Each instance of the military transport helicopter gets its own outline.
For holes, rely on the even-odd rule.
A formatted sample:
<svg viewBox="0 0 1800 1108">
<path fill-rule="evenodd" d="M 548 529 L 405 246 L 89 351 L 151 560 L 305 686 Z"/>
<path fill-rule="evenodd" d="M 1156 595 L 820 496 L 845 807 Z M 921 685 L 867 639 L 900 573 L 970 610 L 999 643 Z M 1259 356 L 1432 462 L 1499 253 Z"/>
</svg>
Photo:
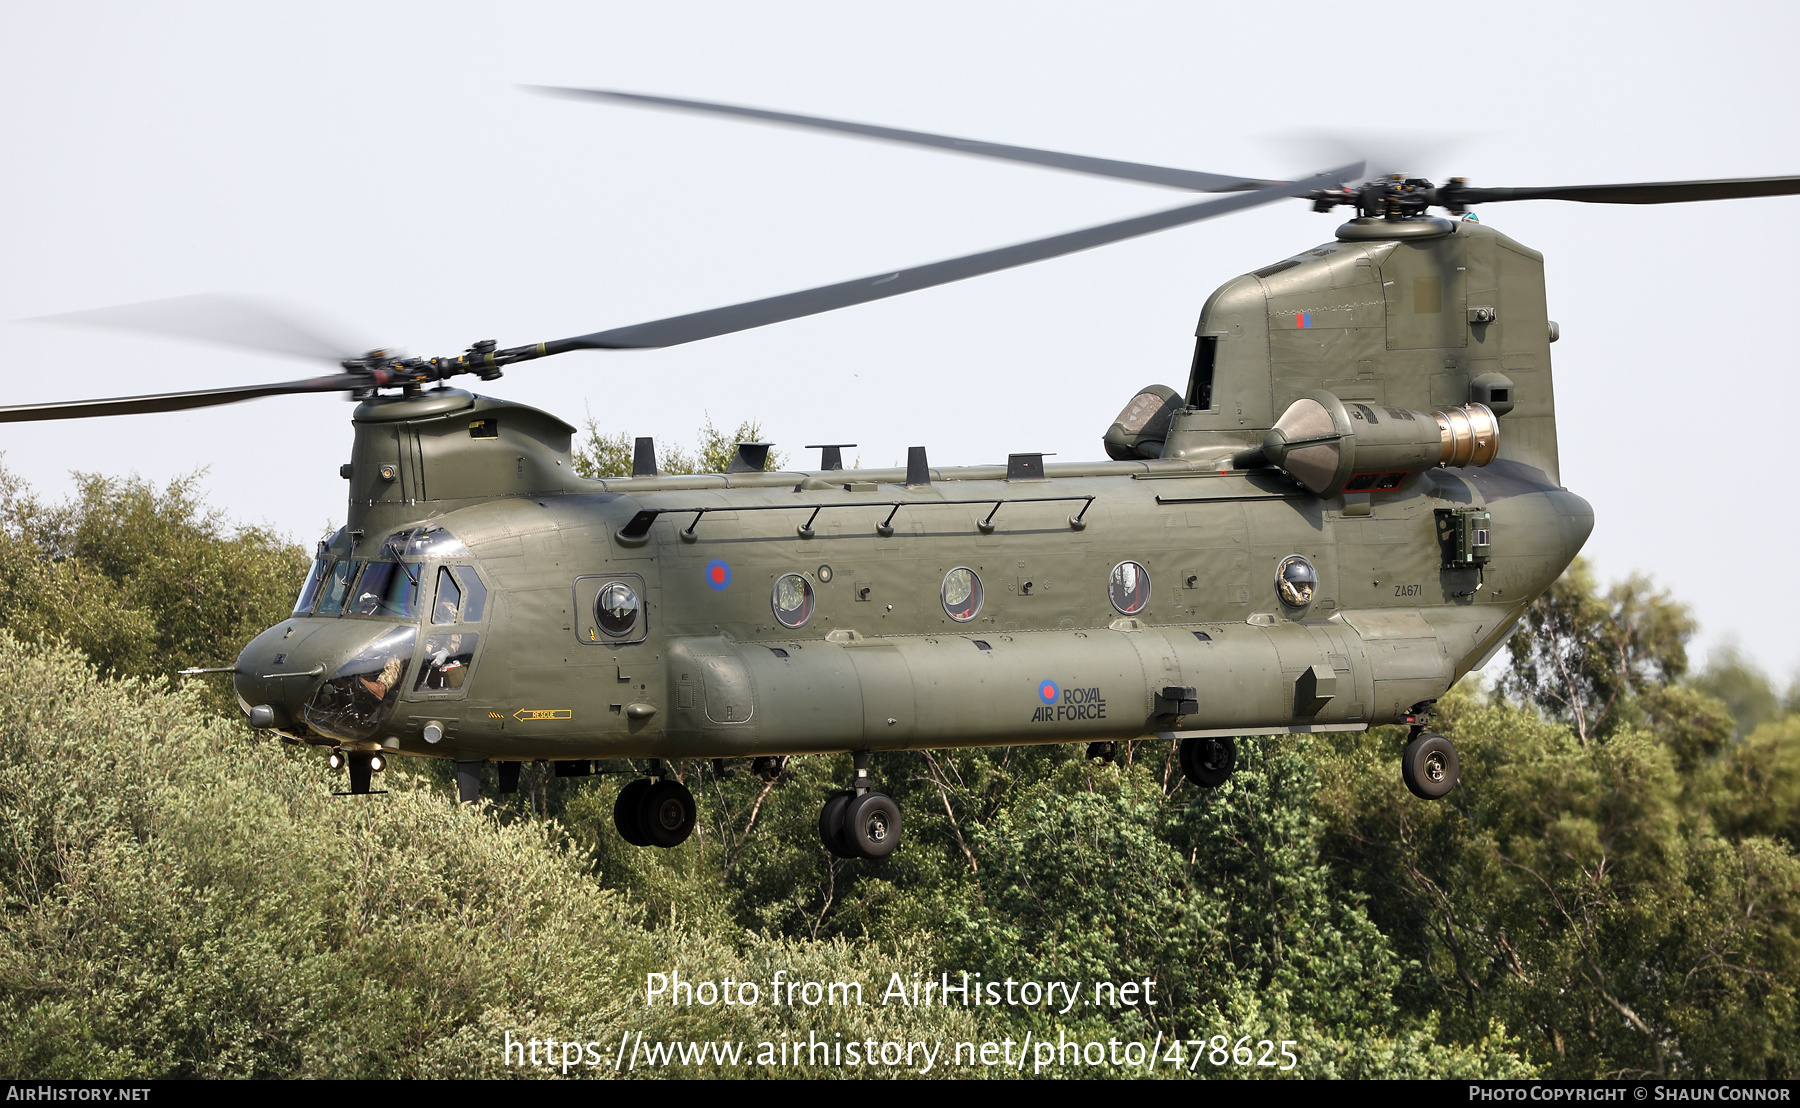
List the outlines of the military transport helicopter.
<svg viewBox="0 0 1800 1108">
<path fill-rule="evenodd" d="M 1200 787 L 1220 787 L 1235 767 L 1235 737 L 1409 726 L 1400 776 L 1417 797 L 1442 798 L 1459 780 L 1454 746 L 1426 729 L 1434 700 L 1493 654 L 1581 548 L 1594 523 L 1588 503 L 1560 486 L 1543 255 L 1465 216 L 1471 205 L 1511 200 L 1662 203 L 1800 193 L 1800 177 L 1522 189 L 1479 188 L 1394 175 L 1364 182 L 1359 164 L 1296 181 L 1268 181 L 1108 160 L 725 105 L 595 90 L 557 90 L 564 95 L 829 130 L 1223 196 L 1033 242 L 753 302 L 527 346 L 479 342 L 453 358 L 340 353 L 326 377 L 236 388 L 0 408 L 0 422 L 171 411 L 294 392 L 349 392 L 356 400 L 347 525 L 320 545 L 291 617 L 251 641 L 228 671 L 251 724 L 326 749 L 362 794 L 392 753 L 454 759 L 461 798 L 476 800 L 489 761 L 505 793 L 530 759 L 579 776 L 598 758 L 648 759 L 648 772 L 620 791 L 614 818 L 633 844 L 675 846 L 692 832 L 696 803 L 670 770 L 674 760 L 851 752 L 854 776 L 820 811 L 821 842 L 838 856 L 885 857 L 901 839 L 902 813 L 870 778 L 871 752 L 959 746 L 1178 738 L 1182 771 Z M 917 446 L 904 470 L 843 470 L 840 446 L 824 446 L 816 472 L 764 472 L 767 444 L 744 443 L 724 475 L 659 476 L 653 442 L 638 439 L 632 477 L 590 481 L 573 474 L 570 425 L 546 412 L 444 385 L 459 374 L 492 380 L 517 363 L 573 351 L 664 347 L 824 312 L 1110 243 L 1290 197 L 1355 212 L 1330 241 L 1226 282 L 1204 303 L 1184 390 L 1153 384 L 1134 395 L 1102 436 L 1109 461 L 1064 464 L 1016 453 L 1003 465 L 933 468 Z M 165 330 L 153 307 L 89 320 Z M 287 324 L 265 318 L 261 346 Z M 303 335 L 276 344 L 317 352 Z"/>
</svg>

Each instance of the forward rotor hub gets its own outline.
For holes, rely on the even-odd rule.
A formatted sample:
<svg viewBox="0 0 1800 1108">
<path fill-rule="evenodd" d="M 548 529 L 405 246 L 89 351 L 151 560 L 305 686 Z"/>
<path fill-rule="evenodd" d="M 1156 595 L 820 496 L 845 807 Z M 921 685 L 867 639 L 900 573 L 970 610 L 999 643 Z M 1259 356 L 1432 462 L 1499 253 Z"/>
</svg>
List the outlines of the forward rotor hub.
<svg viewBox="0 0 1800 1108">
<path fill-rule="evenodd" d="M 1357 186 L 1334 190 L 1323 190 L 1307 195 L 1315 212 L 1329 212 L 1337 206 L 1355 206 L 1359 216 L 1394 221 L 1417 218 L 1425 215 L 1430 207 L 1440 206 L 1457 215 L 1465 211 L 1466 178 L 1453 178 L 1442 188 L 1425 178 L 1410 178 L 1397 173 Z"/>
</svg>

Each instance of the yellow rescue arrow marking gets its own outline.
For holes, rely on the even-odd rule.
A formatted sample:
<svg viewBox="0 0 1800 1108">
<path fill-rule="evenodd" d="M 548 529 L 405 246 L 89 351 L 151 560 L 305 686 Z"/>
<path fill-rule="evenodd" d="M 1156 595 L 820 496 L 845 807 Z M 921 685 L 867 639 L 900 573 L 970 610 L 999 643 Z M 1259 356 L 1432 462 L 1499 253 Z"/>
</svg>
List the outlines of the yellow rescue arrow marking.
<svg viewBox="0 0 1800 1108">
<path fill-rule="evenodd" d="M 513 713 L 514 718 L 521 721 L 572 719 L 572 710 L 564 709 L 520 709 Z"/>
</svg>

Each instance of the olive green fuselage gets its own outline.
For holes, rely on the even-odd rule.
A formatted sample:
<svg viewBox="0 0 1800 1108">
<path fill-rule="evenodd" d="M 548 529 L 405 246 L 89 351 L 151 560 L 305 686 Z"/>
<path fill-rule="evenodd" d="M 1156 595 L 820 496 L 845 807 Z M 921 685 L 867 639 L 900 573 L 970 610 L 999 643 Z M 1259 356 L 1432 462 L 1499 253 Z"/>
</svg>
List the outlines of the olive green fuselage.
<svg viewBox="0 0 1800 1108">
<path fill-rule="evenodd" d="M 1349 729 L 1396 721 L 1436 698 L 1493 650 L 1578 551 L 1593 523 L 1587 503 L 1558 486 L 1541 258 L 1486 228 L 1435 220 L 1383 234 L 1384 226 L 1347 225 L 1336 242 L 1227 284 L 1208 301 L 1199 329 L 1207 355 L 1153 458 L 1044 466 L 1042 477 L 1008 480 L 1006 466 L 932 469 L 925 484 L 896 469 L 583 480 L 572 475 L 569 426 L 539 411 L 451 390 L 366 403 L 357 410 L 348 525 L 323 552 L 338 559 L 398 559 L 419 583 L 415 618 L 298 614 L 245 647 L 236 681 L 245 706 L 272 705 L 282 731 L 317 742 L 468 760 L 700 757 L 1130 739 L 1155 732 L 1240 734 Z M 1323 388 L 1347 401 L 1420 409 L 1468 400 L 1476 377 L 1503 373 L 1515 403 L 1501 419 L 1500 459 L 1483 469 L 1427 469 L 1382 492 L 1320 497 L 1248 454 L 1292 400 Z M 397 674 L 375 675 L 389 694 L 379 722 L 358 735 L 307 722 L 317 689 L 366 644 L 405 624 L 418 629 Z M 1445 517 L 1468 508 L 1487 511 L 1491 560 L 1461 565 L 1446 552 Z M 384 554 L 388 535 L 427 525 L 453 534 L 460 553 Z M 1277 566 L 1294 554 L 1309 560 L 1318 580 L 1308 603 L 1293 607 L 1276 591 Z M 478 574 L 486 601 L 479 612 L 438 604 L 440 583 L 460 567 Z M 800 627 L 777 621 L 777 581 L 797 574 L 812 598 Z M 640 605 L 630 627 L 609 626 L 595 601 L 614 582 L 626 584 Z M 962 568 L 978 576 L 982 595 L 973 619 L 945 599 L 945 575 Z M 1146 571 L 1150 598 L 1120 605 L 1108 583 L 1122 561 Z M 458 680 L 424 679 L 433 658 L 463 650 Z M 1498 317 L 1469 323 L 1477 305 Z"/>
</svg>

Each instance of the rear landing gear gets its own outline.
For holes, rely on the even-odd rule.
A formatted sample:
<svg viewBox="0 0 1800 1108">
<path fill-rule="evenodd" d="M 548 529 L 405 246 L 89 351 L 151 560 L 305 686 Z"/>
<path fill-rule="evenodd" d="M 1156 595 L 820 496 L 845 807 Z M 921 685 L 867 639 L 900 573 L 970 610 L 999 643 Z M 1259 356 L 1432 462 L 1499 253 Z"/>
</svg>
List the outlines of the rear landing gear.
<svg viewBox="0 0 1800 1108">
<path fill-rule="evenodd" d="M 1414 795 L 1427 800 L 1441 799 L 1453 789 L 1459 780 L 1460 768 L 1456 750 L 1449 740 L 1440 735 L 1419 731 L 1412 736 L 1402 753 L 1401 768 L 1403 781 Z"/>
<path fill-rule="evenodd" d="M 1235 741 L 1229 737 L 1191 737 L 1182 740 L 1179 752 L 1180 764 L 1184 774 L 1198 786 L 1209 789 L 1217 789 L 1229 779 L 1235 768 Z"/>
<path fill-rule="evenodd" d="M 902 832 L 902 817 L 898 804 L 889 796 L 872 790 L 868 769 L 870 755 L 868 751 L 856 752 L 852 787 L 831 794 L 822 807 L 819 819 L 819 831 L 822 844 L 836 857 L 877 859 L 885 857 L 898 847 Z"/>
<path fill-rule="evenodd" d="M 901 837 L 902 821 L 899 807 L 892 798 L 884 794 L 869 792 L 851 801 L 845 810 L 840 840 L 855 856 L 872 859 L 884 858 L 898 846 Z"/>
<path fill-rule="evenodd" d="M 626 842 L 633 846 L 647 847 L 651 842 L 642 829 L 641 810 L 641 801 L 654 782 L 649 778 L 636 778 L 622 788 L 615 801 L 614 819 L 617 831 Z"/>
<path fill-rule="evenodd" d="M 662 762 L 653 762 L 652 769 L 653 777 L 638 778 L 628 783 L 616 797 L 614 816 L 616 829 L 624 840 L 634 846 L 674 847 L 685 841 L 691 834 L 697 820 L 697 807 L 690 791 L 680 782 L 664 775 Z"/>
<path fill-rule="evenodd" d="M 857 798 L 853 790 L 844 790 L 830 794 L 824 804 L 819 815 L 819 834 L 821 842 L 829 852 L 838 857 L 849 858 L 856 856 L 842 840 L 844 816 L 851 802 Z"/>
</svg>

